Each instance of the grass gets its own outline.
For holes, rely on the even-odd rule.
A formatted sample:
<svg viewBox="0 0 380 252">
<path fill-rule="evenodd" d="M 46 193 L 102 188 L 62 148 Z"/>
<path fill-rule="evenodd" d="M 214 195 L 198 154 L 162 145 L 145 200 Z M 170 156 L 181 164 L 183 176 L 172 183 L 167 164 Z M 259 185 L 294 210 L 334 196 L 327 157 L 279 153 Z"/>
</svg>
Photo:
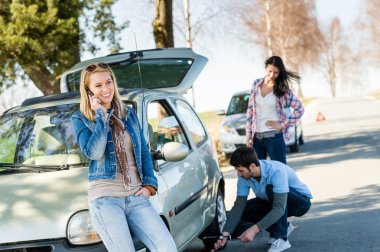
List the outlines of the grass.
<svg viewBox="0 0 380 252">
<path fill-rule="evenodd" d="M 225 116 L 220 116 L 215 114 L 217 113 L 215 111 L 211 111 L 209 112 L 200 112 L 199 115 L 201 118 L 212 138 L 214 143 L 218 148 L 219 138 L 219 133 L 222 121 L 223 121 L 224 117 Z"/>
<path fill-rule="evenodd" d="M 371 92 L 368 94 L 372 97 L 377 98 L 375 99 L 380 99 L 380 90 L 376 90 Z"/>
<path fill-rule="evenodd" d="M 216 147 L 218 155 L 218 160 L 219 164 L 221 167 L 226 166 L 230 165 L 229 164 L 228 160 L 222 155 L 221 150 L 219 132 L 220 132 L 221 124 L 225 117 L 226 116 L 216 115 L 216 111 L 212 111 L 208 112 L 202 112 L 198 113 L 203 122 L 212 138 L 213 142 Z"/>
</svg>

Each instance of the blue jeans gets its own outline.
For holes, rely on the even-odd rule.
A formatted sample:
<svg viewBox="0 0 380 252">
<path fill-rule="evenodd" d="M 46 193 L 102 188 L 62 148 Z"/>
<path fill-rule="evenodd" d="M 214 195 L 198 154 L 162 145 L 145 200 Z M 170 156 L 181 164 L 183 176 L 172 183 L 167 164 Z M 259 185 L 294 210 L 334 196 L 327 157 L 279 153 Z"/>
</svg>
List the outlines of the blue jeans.
<svg viewBox="0 0 380 252">
<path fill-rule="evenodd" d="M 138 238 L 153 252 L 173 252 L 177 251 L 175 243 L 163 221 L 157 213 L 146 196 L 141 195 L 139 196 L 132 195 L 127 197 L 103 197 L 90 202 L 89 208 L 92 221 L 102 240 L 108 251 L 113 252 L 135 251 L 135 249 L 131 235 L 132 232 Z"/>
<path fill-rule="evenodd" d="M 289 224 L 287 220 L 288 217 L 294 216 L 298 217 L 302 216 L 310 209 L 311 203 L 309 198 L 301 194 L 292 188 L 289 188 L 289 191 L 287 199 L 287 203 L 284 215 L 276 222 L 267 229 L 270 234 L 270 238 L 287 238 L 287 229 Z M 267 185 L 266 190 L 268 197 L 269 201 L 258 198 L 255 198 L 248 200 L 242 216 L 242 225 L 239 223 L 240 227 L 240 231 L 245 228 L 243 226 L 248 227 L 252 226 L 252 223 L 256 223 L 266 216 L 268 212 L 272 209 L 273 201 L 273 185 Z"/>
<path fill-rule="evenodd" d="M 259 139 L 255 137 L 254 138 L 254 147 L 256 154 L 257 152 L 258 159 L 267 159 L 267 157 L 268 153 L 271 160 L 275 160 L 283 163 L 286 164 L 286 147 L 284 139 L 282 133 L 278 133 L 273 136 L 275 137 L 270 137 Z"/>
</svg>

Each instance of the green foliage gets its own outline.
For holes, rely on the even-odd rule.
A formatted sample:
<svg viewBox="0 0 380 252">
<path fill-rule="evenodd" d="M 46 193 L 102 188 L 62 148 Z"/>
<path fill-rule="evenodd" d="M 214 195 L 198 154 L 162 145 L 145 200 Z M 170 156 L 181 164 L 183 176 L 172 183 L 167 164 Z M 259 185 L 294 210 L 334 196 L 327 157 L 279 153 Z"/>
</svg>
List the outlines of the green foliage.
<svg viewBox="0 0 380 252">
<path fill-rule="evenodd" d="M 124 29 L 128 26 L 129 22 L 125 21 L 120 27 L 117 26 L 112 15 L 111 7 L 115 4 L 116 0 L 101 0 L 100 2 L 96 1 L 90 8 L 95 10 L 95 14 L 93 18 L 94 22 L 92 23 L 94 24 L 93 28 L 96 33 L 96 36 L 100 38 L 103 41 L 108 40 L 109 42 L 108 46 L 110 50 L 110 53 L 115 53 L 119 52 L 122 48 L 119 42 L 120 38 L 117 35 Z"/>
<path fill-rule="evenodd" d="M 14 162 L 14 158 L 16 145 L 16 140 L 18 139 L 0 139 L 0 146 L 2 146 L 2 150 L 0 150 L 0 163 L 12 163 Z"/>
<path fill-rule="evenodd" d="M 109 40 L 112 53 L 121 49 L 116 35 L 127 26 L 127 22 L 120 27 L 114 23 L 111 8 L 116 0 L 103 0 L 99 1 L 89 0 L 1 0 L 0 5 L 0 59 L 2 63 L 0 67 L 0 86 L 12 85 L 16 76 L 26 77 L 32 80 L 37 87 L 45 94 L 55 93 L 59 91 L 59 77 L 62 73 L 80 60 L 80 54 L 81 50 L 90 48 L 95 51 L 96 47 L 92 42 L 86 43 L 85 33 L 80 30 L 79 20 L 82 16 L 87 24 L 93 24 L 92 31 L 102 41 Z M 85 14 L 90 11 L 95 12 L 93 16 Z"/>
</svg>

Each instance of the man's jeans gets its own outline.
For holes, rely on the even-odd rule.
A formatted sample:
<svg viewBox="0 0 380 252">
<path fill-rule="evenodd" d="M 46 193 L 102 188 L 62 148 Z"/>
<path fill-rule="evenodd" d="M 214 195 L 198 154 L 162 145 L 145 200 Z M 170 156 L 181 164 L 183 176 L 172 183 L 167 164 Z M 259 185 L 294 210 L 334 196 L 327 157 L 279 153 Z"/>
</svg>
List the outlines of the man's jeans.
<svg viewBox="0 0 380 252">
<path fill-rule="evenodd" d="M 171 252 L 177 251 L 176 246 L 166 226 L 155 210 L 146 196 L 142 195 L 137 196 L 133 195 L 126 197 L 104 197 L 95 200 L 89 203 L 91 219 L 108 251 L 113 252 L 135 251 L 131 235 L 131 232 L 144 243 L 148 247 L 150 251 Z"/>
<path fill-rule="evenodd" d="M 258 157 L 258 159 L 266 159 L 268 154 L 271 159 L 271 160 L 275 160 L 283 163 L 286 164 L 286 147 L 283 136 L 283 132 L 282 134 L 281 132 L 276 134 L 272 137 L 268 137 L 259 139 L 256 137 L 254 137 L 254 144 L 253 146 Z"/>
<path fill-rule="evenodd" d="M 270 238 L 287 238 L 287 233 L 288 223 L 287 218 L 293 216 L 299 217 L 304 215 L 309 209 L 311 205 L 310 199 L 306 196 L 302 195 L 292 188 L 290 188 L 287 199 L 287 204 L 284 215 L 280 219 L 267 229 L 270 234 Z M 240 229 L 239 227 L 240 232 L 250 226 L 258 222 L 272 209 L 273 201 L 273 185 L 267 185 L 266 190 L 269 201 L 264 200 L 259 198 L 255 198 L 248 200 L 242 218 L 242 223 L 239 223 Z"/>
</svg>

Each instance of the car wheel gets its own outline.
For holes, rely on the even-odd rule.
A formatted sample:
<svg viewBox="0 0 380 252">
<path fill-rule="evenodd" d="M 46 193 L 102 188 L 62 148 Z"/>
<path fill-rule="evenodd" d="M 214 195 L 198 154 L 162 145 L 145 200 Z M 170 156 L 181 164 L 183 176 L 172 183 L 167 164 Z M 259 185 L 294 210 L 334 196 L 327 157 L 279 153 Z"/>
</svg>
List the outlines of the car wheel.
<svg viewBox="0 0 380 252">
<path fill-rule="evenodd" d="M 294 144 L 289 146 L 289 148 L 291 153 L 295 153 L 299 151 L 298 139 L 297 135 L 297 131 L 295 131 L 295 135 Z"/>
<path fill-rule="evenodd" d="M 304 143 L 303 135 L 302 132 L 298 140 L 299 144 L 299 145 L 303 145 Z"/>
<path fill-rule="evenodd" d="M 219 189 L 218 192 L 216 202 L 216 211 L 215 216 L 213 221 L 202 233 L 199 237 L 200 237 L 205 247 L 205 251 L 209 251 L 214 248 L 214 245 L 219 235 L 222 231 L 227 220 L 227 215 L 225 206 L 224 201 L 224 197 L 221 191 Z"/>
</svg>

